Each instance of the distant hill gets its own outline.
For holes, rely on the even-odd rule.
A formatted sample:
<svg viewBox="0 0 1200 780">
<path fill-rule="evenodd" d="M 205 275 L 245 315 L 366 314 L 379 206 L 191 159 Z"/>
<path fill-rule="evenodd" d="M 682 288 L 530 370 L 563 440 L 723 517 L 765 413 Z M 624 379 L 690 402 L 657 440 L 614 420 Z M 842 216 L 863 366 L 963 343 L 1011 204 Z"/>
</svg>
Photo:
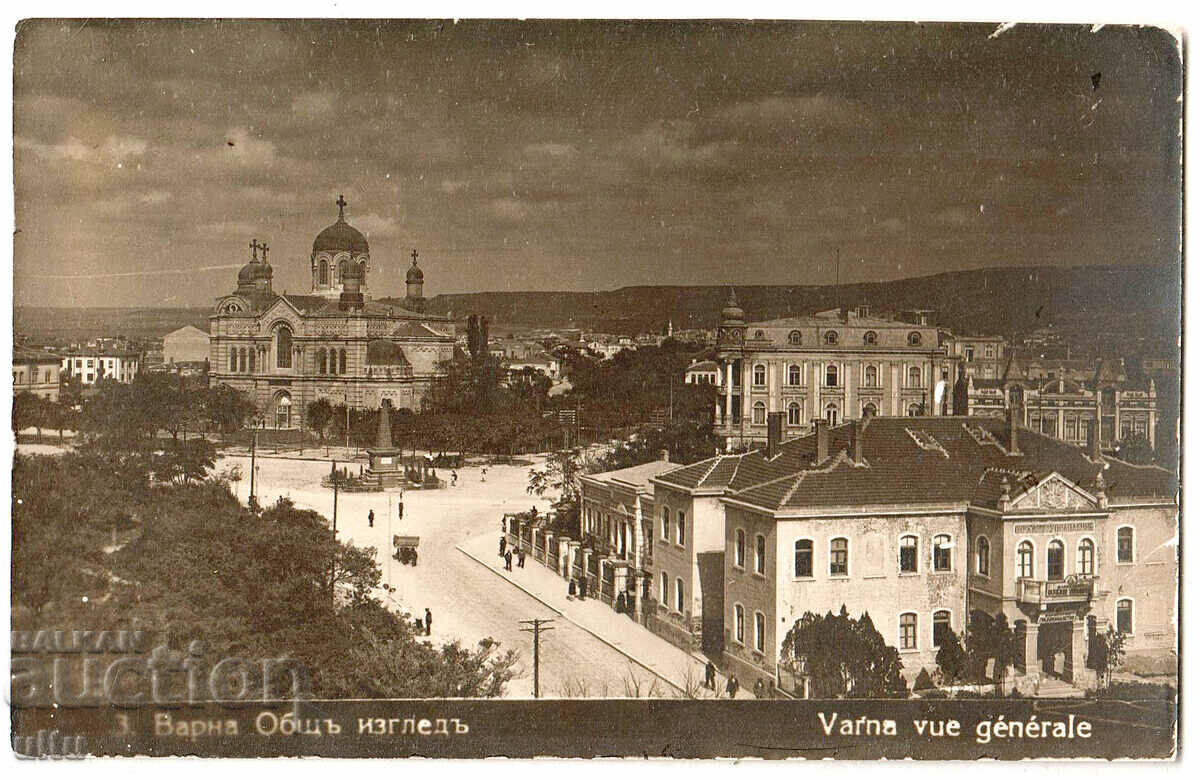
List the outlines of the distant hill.
<svg viewBox="0 0 1200 780">
<path fill-rule="evenodd" d="M 895 281 L 835 286 L 735 286 L 737 298 L 750 320 L 805 314 L 842 305 L 869 304 L 875 312 L 933 308 L 937 323 L 958 333 L 1023 334 L 1052 323 L 1069 338 L 1140 337 L 1174 343 L 1179 333 L 1180 281 L 1177 268 L 1098 266 L 1069 268 L 1001 268 L 951 272 Z M 485 314 L 497 324 L 542 327 L 578 327 L 631 334 L 662 329 L 670 319 L 676 328 L 714 328 L 728 295 L 728 286 L 640 286 L 601 292 L 500 292 L 438 295 L 428 302 L 428 311 L 462 317 L 469 313 Z"/>
<path fill-rule="evenodd" d="M 841 305 L 869 304 L 875 312 L 894 312 L 907 309 L 933 309 L 937 324 L 961 334 L 984 333 L 1012 336 L 1052 324 L 1075 346 L 1125 350 L 1142 340 L 1156 347 L 1175 345 L 1179 334 L 1180 280 L 1177 268 L 1161 267 L 1096 266 L 1071 268 L 1001 268 L 951 272 L 895 281 L 835 286 L 736 286 L 737 299 L 751 321 L 813 312 Z M 676 328 L 714 328 L 729 292 L 726 286 L 638 286 L 598 292 L 486 292 L 436 295 L 427 302 L 429 312 L 462 318 L 471 313 L 487 315 L 497 327 L 579 328 L 629 334 L 662 330 L 670 320 Z M 121 335 L 156 338 L 188 323 L 206 331 L 209 308 L 82 309 L 17 306 L 14 313 L 16 331 L 40 338 L 51 336 L 70 338 Z"/>
</svg>

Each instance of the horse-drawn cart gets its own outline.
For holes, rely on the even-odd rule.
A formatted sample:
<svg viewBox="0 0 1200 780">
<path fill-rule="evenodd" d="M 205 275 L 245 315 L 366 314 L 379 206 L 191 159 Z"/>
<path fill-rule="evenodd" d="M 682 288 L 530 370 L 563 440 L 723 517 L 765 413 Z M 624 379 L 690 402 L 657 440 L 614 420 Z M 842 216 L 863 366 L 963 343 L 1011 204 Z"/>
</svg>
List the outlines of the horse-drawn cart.
<svg viewBox="0 0 1200 780">
<path fill-rule="evenodd" d="M 410 564 L 416 566 L 418 557 L 416 552 L 419 545 L 419 536 L 415 536 L 393 535 L 393 558 L 403 564 Z"/>
</svg>

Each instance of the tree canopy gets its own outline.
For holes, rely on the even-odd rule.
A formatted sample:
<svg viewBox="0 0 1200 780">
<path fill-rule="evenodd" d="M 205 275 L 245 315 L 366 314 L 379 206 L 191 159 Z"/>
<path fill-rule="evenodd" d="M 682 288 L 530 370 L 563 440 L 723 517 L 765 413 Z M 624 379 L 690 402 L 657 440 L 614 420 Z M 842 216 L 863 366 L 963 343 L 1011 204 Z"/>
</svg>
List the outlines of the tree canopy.
<svg viewBox="0 0 1200 780">
<path fill-rule="evenodd" d="M 900 673 L 902 667 L 898 651 L 886 643 L 865 611 L 857 620 L 850 617 L 844 605 L 836 616 L 831 611 L 822 616 L 807 611 L 789 630 L 782 643 L 781 663 L 792 668 L 803 668 L 808 675 L 811 697 L 816 698 L 904 698 L 908 690 Z"/>
</svg>

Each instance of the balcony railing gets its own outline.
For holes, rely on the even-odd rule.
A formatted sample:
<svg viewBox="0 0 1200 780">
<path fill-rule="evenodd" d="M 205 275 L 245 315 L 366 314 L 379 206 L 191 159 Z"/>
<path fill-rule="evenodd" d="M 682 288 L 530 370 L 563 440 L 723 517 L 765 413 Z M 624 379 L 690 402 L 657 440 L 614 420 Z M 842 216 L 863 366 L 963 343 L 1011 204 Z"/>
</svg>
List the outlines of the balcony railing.
<svg viewBox="0 0 1200 780">
<path fill-rule="evenodd" d="M 1034 604 L 1057 604 L 1089 601 L 1093 598 L 1094 588 L 1094 577 L 1072 577 L 1067 579 L 1050 581 L 1029 579 L 1018 579 L 1018 601 Z"/>
</svg>

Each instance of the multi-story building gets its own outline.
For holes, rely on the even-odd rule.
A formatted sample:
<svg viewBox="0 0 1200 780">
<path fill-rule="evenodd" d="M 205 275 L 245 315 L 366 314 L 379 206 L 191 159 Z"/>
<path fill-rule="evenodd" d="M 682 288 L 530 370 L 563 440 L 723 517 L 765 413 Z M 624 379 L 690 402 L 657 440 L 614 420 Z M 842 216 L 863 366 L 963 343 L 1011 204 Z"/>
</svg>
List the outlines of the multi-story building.
<svg viewBox="0 0 1200 780">
<path fill-rule="evenodd" d="M 123 383 L 131 383 L 138 373 L 140 365 L 140 354 L 136 352 L 116 350 L 83 350 L 64 352 L 61 361 L 61 374 L 71 377 L 78 377 L 82 385 L 92 385 L 104 379 L 110 379 Z"/>
<path fill-rule="evenodd" d="M 210 335 L 194 326 L 186 325 L 164 336 L 162 341 L 161 362 L 169 363 L 202 362 L 209 358 L 209 347 Z"/>
<path fill-rule="evenodd" d="M 407 293 L 402 306 L 369 299 L 363 294 L 371 261 L 366 237 L 344 220 L 345 199 L 338 198 L 338 220 L 317 234 L 309 261 L 312 281 L 310 295 L 278 294 L 272 290 L 273 269 L 266 259 L 267 247 L 252 241 L 250 261 L 238 273 L 236 292 L 219 299 L 210 320 L 210 379 L 247 392 L 265 413 L 267 428 L 288 429 L 300 428 L 307 403 L 320 399 L 357 408 L 378 408 L 385 398 L 396 408 L 418 408 L 433 379 L 441 373 L 440 363 L 451 358 L 455 344 L 454 325 L 450 318 L 424 314 L 423 271 L 418 267 L 416 251 L 406 274 Z"/>
<path fill-rule="evenodd" d="M 948 334 L 944 340 L 950 353 L 960 359 L 965 375 L 981 379 L 997 379 L 1001 377 L 1005 369 L 1007 358 L 1007 341 L 1001 336 L 956 336 Z"/>
<path fill-rule="evenodd" d="M 762 677 L 783 682 L 787 693 L 803 692 L 803 669 L 780 669 L 781 646 L 789 628 L 807 611 L 820 614 L 846 606 L 852 615 L 868 613 L 885 640 L 897 648 L 910 683 L 920 669 L 935 670 L 937 646 L 947 629 L 961 634 L 973 612 L 1004 613 L 1018 631 L 1020 687 L 1047 673 L 1080 684 L 1088 682 L 1087 655 L 1091 637 L 1111 626 L 1127 635 L 1130 654 L 1169 654 L 1176 646 L 1177 511 L 1174 476 L 1158 467 L 1136 467 L 1063 442 L 1002 419 L 957 417 L 868 418 L 833 427 L 818 425 L 816 433 L 743 455 L 720 500 L 724 507 L 724 649 L 726 663 L 743 681 Z"/>
<path fill-rule="evenodd" d="M 1159 417 L 1157 393 L 1153 377 L 1129 380 L 1120 361 L 1088 361 L 1086 365 L 1052 366 L 1036 360 L 1028 361 L 1012 359 L 999 379 L 988 380 L 968 375 L 966 392 L 968 413 L 977 416 L 1002 417 L 1017 409 L 1021 424 L 1070 443 L 1081 444 L 1086 443 L 1089 425 L 1098 425 L 1098 442 L 1103 449 L 1112 449 L 1120 440 L 1133 435 L 1143 435 L 1154 447 Z"/>
<path fill-rule="evenodd" d="M 722 375 L 721 368 L 715 361 L 705 360 L 695 362 L 688 366 L 685 372 L 685 383 L 694 384 L 707 384 L 720 386 Z"/>
<path fill-rule="evenodd" d="M 18 346 L 14 346 L 13 355 L 13 395 L 23 392 L 30 392 L 46 400 L 57 401 L 59 397 L 62 360 L 60 356 L 41 350 Z"/>
<path fill-rule="evenodd" d="M 581 478 L 580 546 L 571 551 L 570 562 L 577 576 L 585 576 L 589 583 L 589 591 L 616 608 L 619 594 L 626 594 L 621 601 L 634 616 L 642 616 L 657 551 L 652 541 L 655 500 L 654 476 L 680 467 L 671 463 L 665 451 L 659 460 L 623 469 L 588 475 Z"/>
<path fill-rule="evenodd" d="M 916 323 L 873 317 L 866 307 L 748 323 L 732 291 L 718 327 L 718 363 L 723 374 L 716 412 L 715 430 L 731 448 L 743 442 L 760 442 L 766 439 L 768 413 L 785 412 L 785 431 L 792 436 L 811 429 L 814 420 L 832 423 L 878 415 L 889 416 L 943 415 L 952 412 L 950 390 L 957 377 L 957 360 L 940 341 L 938 329 L 929 322 L 928 312 L 917 312 Z"/>
</svg>

